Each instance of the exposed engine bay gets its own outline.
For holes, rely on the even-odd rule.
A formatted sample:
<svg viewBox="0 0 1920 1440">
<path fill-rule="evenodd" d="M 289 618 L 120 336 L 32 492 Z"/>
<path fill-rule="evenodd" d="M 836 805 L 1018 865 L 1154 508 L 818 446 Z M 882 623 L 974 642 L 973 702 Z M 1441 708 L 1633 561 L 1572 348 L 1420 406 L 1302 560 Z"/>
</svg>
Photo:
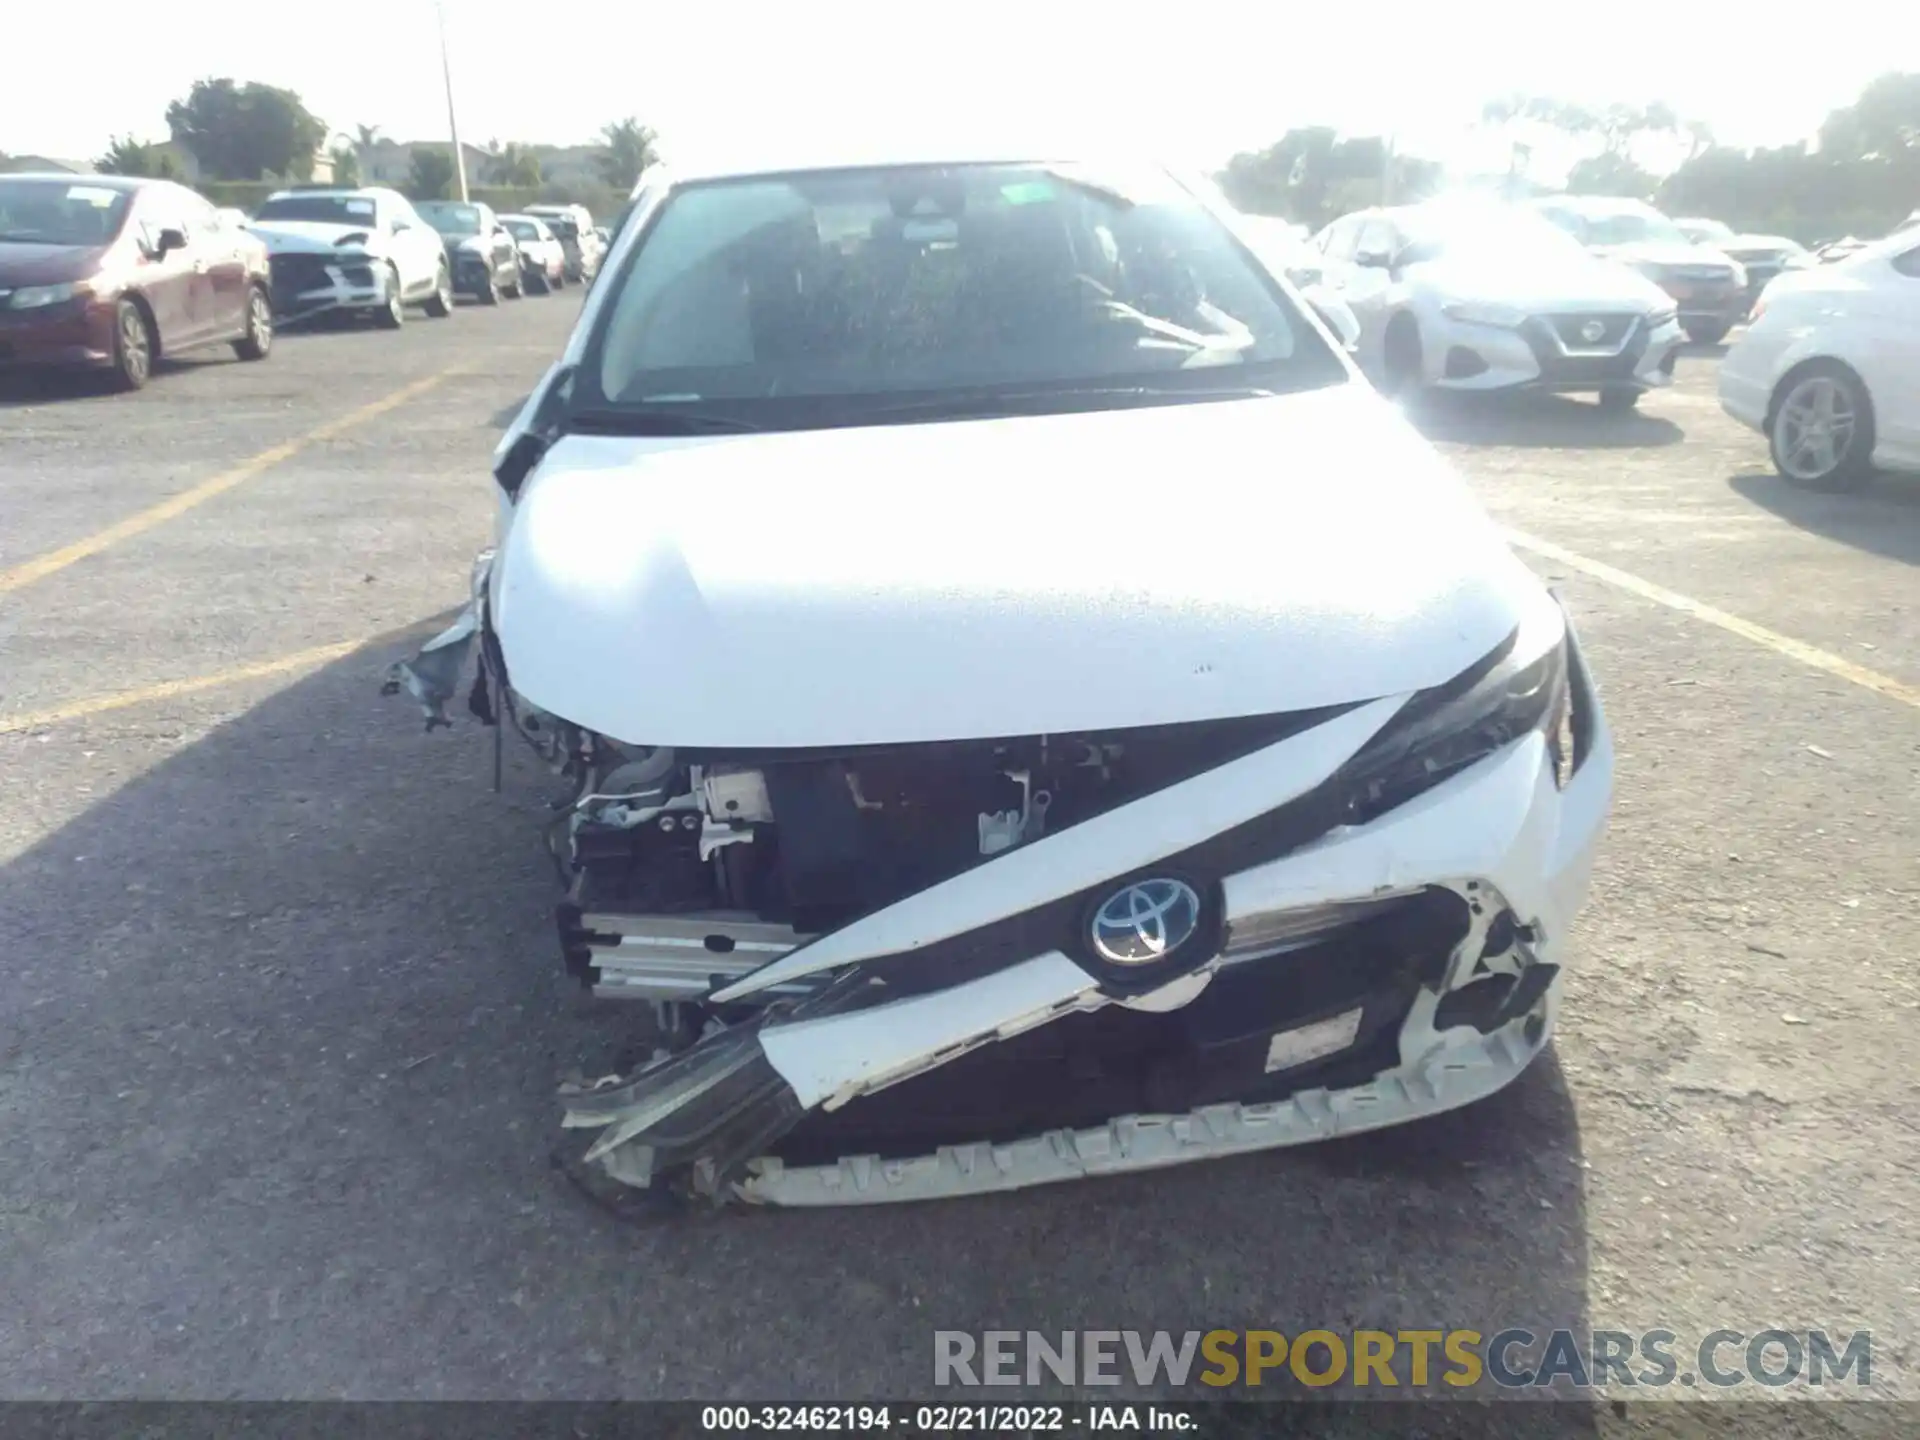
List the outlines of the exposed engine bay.
<svg viewBox="0 0 1920 1440">
<path fill-rule="evenodd" d="M 1108 731 L 833 748 L 654 747 L 617 740 L 549 713 L 513 689 L 486 604 L 490 557 L 481 557 L 469 611 L 388 678 L 439 726 L 477 648 L 467 707 L 480 721 L 519 735 L 566 784 L 545 833 L 562 892 L 555 914 L 566 969 L 598 999 L 627 1002 L 652 1023 L 651 1061 L 562 1091 L 563 1125 L 597 1132 L 584 1157 L 621 1184 L 727 1201 L 833 1205 L 963 1194 L 1308 1141 L 1465 1104 L 1509 1082 L 1546 1043 L 1557 1002 L 1559 918 L 1584 890 L 1592 835 L 1604 817 L 1610 756 L 1589 683 L 1556 606 L 1459 676 L 1428 691 L 1312 710 Z M 1585 808 L 1563 842 L 1548 831 L 1569 794 Z"/>
</svg>

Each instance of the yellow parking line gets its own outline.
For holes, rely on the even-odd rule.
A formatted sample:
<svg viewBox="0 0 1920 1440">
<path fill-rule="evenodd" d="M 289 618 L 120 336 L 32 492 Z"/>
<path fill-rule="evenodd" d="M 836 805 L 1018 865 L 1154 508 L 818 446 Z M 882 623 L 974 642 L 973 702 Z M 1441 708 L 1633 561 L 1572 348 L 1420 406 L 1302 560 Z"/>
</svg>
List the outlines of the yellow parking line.
<svg viewBox="0 0 1920 1440">
<path fill-rule="evenodd" d="M 1524 532 L 1508 529 L 1506 535 L 1512 545 L 1565 565 L 1612 586 L 1677 611 L 1732 633 L 1808 666 L 1919 709 L 1920 687 L 1911 685 L 1646 580 Z"/>
<path fill-rule="evenodd" d="M 59 707 L 9 716 L 0 716 L 0 735 L 34 730 L 119 709 L 211 689 L 246 680 L 288 674 L 317 667 L 350 654 L 377 636 L 303 650 L 259 663 L 83 700 Z"/>
<path fill-rule="evenodd" d="M 312 445 L 326 441 L 415 399 L 460 371 L 457 366 L 425 378 L 284 443 L 258 453 L 237 466 L 82 539 L 0 573 L 0 594 L 9 593 L 48 577 L 115 544 L 141 534 L 237 486 L 296 455 Z"/>
</svg>

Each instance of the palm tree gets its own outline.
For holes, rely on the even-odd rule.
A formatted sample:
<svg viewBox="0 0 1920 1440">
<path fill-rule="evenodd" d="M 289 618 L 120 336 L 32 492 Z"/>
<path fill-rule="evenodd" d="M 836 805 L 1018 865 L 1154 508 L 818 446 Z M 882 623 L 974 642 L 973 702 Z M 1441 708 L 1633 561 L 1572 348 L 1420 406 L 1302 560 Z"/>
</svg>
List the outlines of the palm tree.
<svg viewBox="0 0 1920 1440">
<path fill-rule="evenodd" d="M 604 149 L 595 159 L 606 180 L 612 185 L 624 191 L 631 190 L 644 170 L 658 159 L 655 132 L 639 123 L 635 117 L 630 117 L 605 125 L 601 133 Z"/>
</svg>

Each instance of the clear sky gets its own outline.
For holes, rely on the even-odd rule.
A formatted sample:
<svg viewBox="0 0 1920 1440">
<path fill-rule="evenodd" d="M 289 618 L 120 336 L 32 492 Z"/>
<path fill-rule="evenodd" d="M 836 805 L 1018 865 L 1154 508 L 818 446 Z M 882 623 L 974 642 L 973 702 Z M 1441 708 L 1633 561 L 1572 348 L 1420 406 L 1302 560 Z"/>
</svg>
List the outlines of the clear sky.
<svg viewBox="0 0 1920 1440">
<path fill-rule="evenodd" d="M 1736 145 L 1776 144 L 1806 136 L 1880 70 L 1920 68 L 1920 11 L 1904 0 L 1873 10 L 1872 44 L 1859 25 L 1831 27 L 1806 7 L 1610 0 L 1606 5 L 1469 0 L 1294 3 L 1214 0 L 934 0 L 749 0 L 605 5 L 554 0 L 445 0 L 463 139 L 568 143 L 589 140 L 603 122 L 633 113 L 660 132 L 669 154 L 677 140 L 748 148 L 763 134 L 855 143 L 879 136 L 906 147 L 983 119 L 1047 136 L 1065 127 L 1150 139 L 1167 158 L 1210 163 L 1277 138 L 1291 125 L 1320 122 L 1358 133 L 1398 132 L 1402 149 L 1470 166 L 1505 160 L 1472 126 L 1486 98 L 1515 88 L 1593 103 L 1665 100 Z M 395 139 L 443 138 L 447 128 L 432 0 L 182 0 L 101 0 L 76 12 L 43 0 L 3 0 L 6 62 L 0 88 L 0 151 L 91 158 L 117 133 L 165 139 L 164 107 L 200 77 L 228 75 L 291 87 L 336 131 L 373 123 Z"/>
</svg>

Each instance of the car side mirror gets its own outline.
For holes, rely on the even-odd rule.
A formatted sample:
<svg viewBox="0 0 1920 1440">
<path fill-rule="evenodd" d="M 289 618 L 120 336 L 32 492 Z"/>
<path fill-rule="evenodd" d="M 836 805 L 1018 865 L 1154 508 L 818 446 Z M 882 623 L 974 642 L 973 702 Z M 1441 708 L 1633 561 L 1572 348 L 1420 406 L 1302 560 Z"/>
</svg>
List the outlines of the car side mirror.
<svg viewBox="0 0 1920 1440">
<path fill-rule="evenodd" d="M 188 242 L 184 231 L 175 227 L 167 227 L 159 230 L 154 243 L 154 253 L 156 258 L 161 258 L 173 251 L 186 249 Z"/>
</svg>

